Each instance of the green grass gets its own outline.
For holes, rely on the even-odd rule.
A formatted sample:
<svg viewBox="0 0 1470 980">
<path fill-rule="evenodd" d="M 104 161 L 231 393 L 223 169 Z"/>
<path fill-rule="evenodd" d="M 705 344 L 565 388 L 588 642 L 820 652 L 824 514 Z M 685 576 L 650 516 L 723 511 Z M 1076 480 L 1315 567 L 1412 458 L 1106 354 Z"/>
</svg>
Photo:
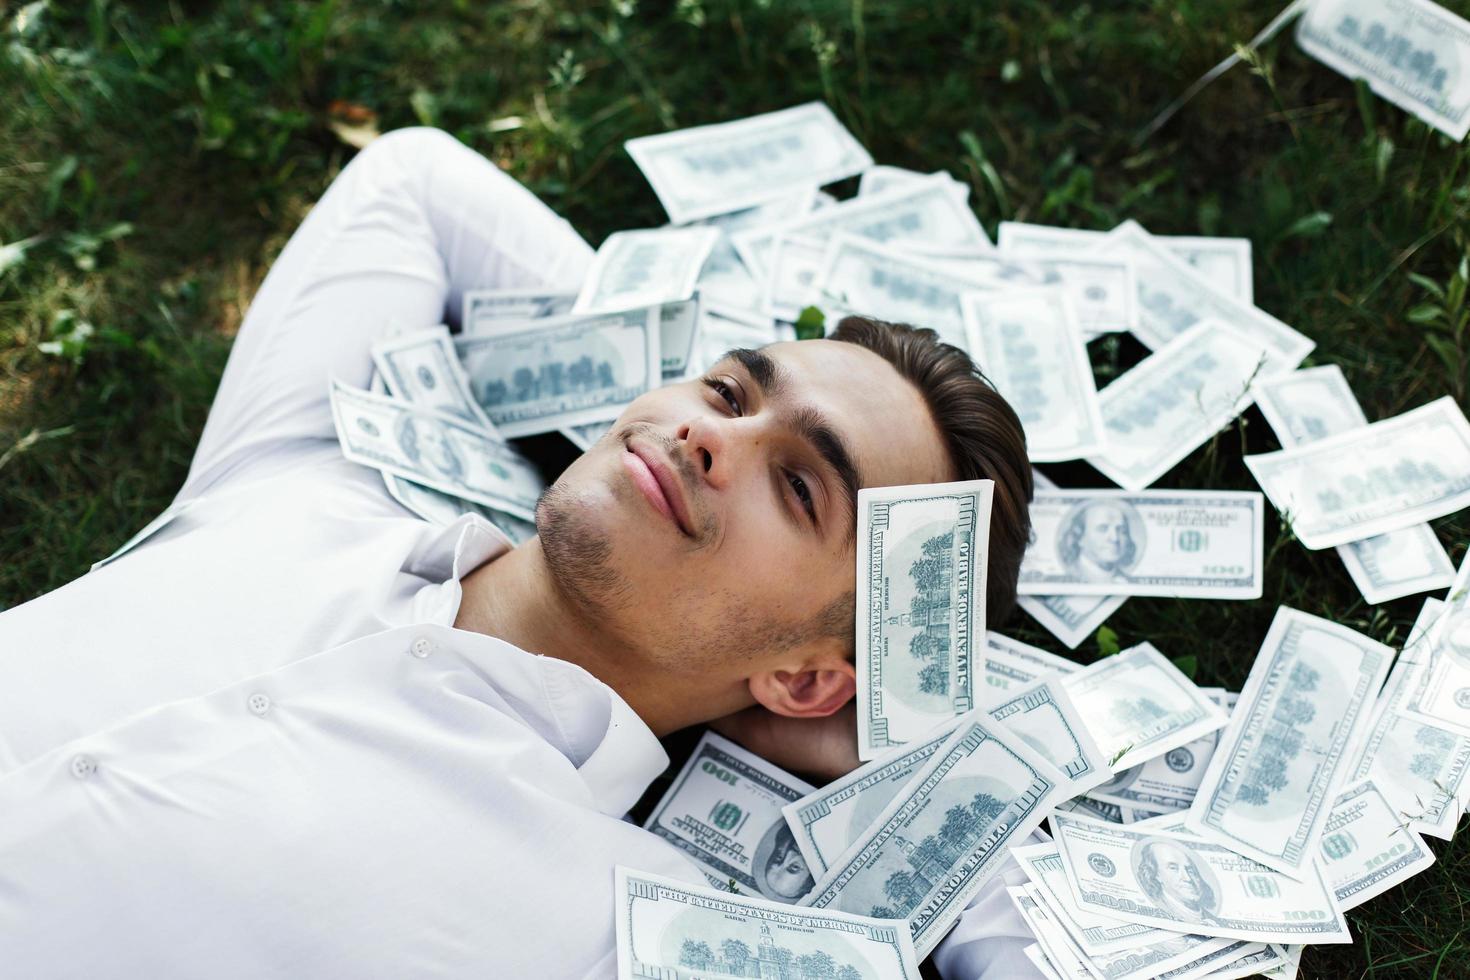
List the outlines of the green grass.
<svg viewBox="0 0 1470 980">
<path fill-rule="evenodd" d="M 926 170 L 946 168 L 972 184 L 972 203 L 988 227 L 1006 218 L 1103 228 L 1131 216 L 1157 232 L 1248 236 L 1255 244 L 1256 302 L 1318 341 L 1311 363 L 1340 363 L 1371 419 L 1394 414 L 1448 392 L 1465 402 L 1470 338 L 1419 309 L 1431 294 L 1412 274 L 1446 286 L 1468 250 L 1470 153 L 1305 57 L 1285 35 L 1206 90 L 1146 144 L 1131 139 L 1178 92 L 1273 16 L 1282 0 L 1157 0 L 1123 3 L 682 0 L 678 2 L 244 2 L 127 4 L 58 2 L 17 29 L 17 3 L 0 6 L 0 244 L 43 236 L 0 276 L 0 607 L 17 604 L 75 578 L 159 511 L 180 485 L 229 346 L 251 294 L 296 223 L 352 152 L 328 125 L 344 103 L 373 110 L 382 129 L 425 122 L 445 128 L 522 179 L 595 242 L 614 229 L 662 224 L 663 210 L 621 147 L 628 137 L 825 98 L 880 161 Z M 1265 599 L 1251 603 L 1130 600 L 1110 623 L 1124 646 L 1147 638 L 1171 655 L 1196 657 L 1199 682 L 1240 686 L 1278 603 L 1331 617 L 1393 644 L 1401 642 L 1420 600 L 1365 607 L 1333 551 L 1308 552 L 1272 527 Z M 1462 927 L 1470 853 L 1465 837 L 1439 845 L 1436 867 L 1351 914 L 1356 944 L 1310 950 L 1306 976 L 1465 976 Z M 1254 488 L 1239 455 L 1277 446 L 1254 410 L 1162 480 L 1160 486 Z M 1094 344 L 1101 381 L 1137 360 L 1136 344 Z M 1467 523 L 1458 515 L 1435 524 L 1456 562 L 1463 556 Z M 1082 464 L 1047 468 L 1062 485 L 1103 483 Z M 1058 646 L 1020 613 L 1007 630 L 1054 650 Z M 52 354 L 39 347 L 81 321 L 95 329 Z"/>
</svg>

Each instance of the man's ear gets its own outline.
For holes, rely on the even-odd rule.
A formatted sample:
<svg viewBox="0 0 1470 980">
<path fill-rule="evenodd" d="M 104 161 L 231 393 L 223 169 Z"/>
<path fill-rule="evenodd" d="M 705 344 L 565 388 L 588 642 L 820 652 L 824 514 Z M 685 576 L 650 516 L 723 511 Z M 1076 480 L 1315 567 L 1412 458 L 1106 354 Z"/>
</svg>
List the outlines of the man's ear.
<svg viewBox="0 0 1470 980">
<path fill-rule="evenodd" d="M 750 691 L 755 700 L 775 714 L 795 718 L 816 718 L 832 715 L 855 695 L 855 666 L 843 653 L 823 652 L 809 659 L 800 670 L 776 669 L 754 675 L 748 680 Z"/>
</svg>

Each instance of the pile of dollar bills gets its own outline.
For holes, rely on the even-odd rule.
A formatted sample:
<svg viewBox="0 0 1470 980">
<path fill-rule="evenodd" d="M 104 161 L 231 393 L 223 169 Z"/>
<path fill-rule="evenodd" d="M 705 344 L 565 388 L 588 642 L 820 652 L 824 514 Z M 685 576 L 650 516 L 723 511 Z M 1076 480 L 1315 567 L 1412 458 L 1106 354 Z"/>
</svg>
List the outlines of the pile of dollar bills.
<svg viewBox="0 0 1470 980">
<path fill-rule="evenodd" d="M 467 293 L 458 329 L 390 331 L 374 349 L 373 391 L 332 382 L 331 402 L 345 455 L 377 469 L 403 505 L 437 523 L 474 510 L 517 541 L 530 535 L 542 479 L 510 439 L 556 431 L 586 449 L 639 394 L 698 372 L 726 349 L 786 339 L 806 307 L 924 325 L 969 352 L 1022 418 L 1033 462 L 1085 459 L 1119 489 L 1062 490 L 1037 474 L 1033 538 L 1020 573 L 1021 606 L 1072 648 L 1131 595 L 1244 601 L 1261 597 L 1265 501 L 1287 516 L 1304 548 L 1336 548 L 1368 603 L 1451 586 L 1447 600 L 1430 599 L 1402 651 L 1297 609 L 1280 608 L 1240 693 L 1200 688 L 1148 642 L 1085 666 L 986 630 L 984 595 L 993 485 L 987 481 L 863 489 L 859 495 L 855 640 L 860 768 L 819 789 L 712 733 L 705 736 L 645 823 L 704 869 L 709 889 L 620 867 L 615 914 L 622 977 L 911 977 L 972 899 L 1012 857 L 1024 876 L 1006 890 L 1037 939 L 1025 952 L 1046 976 L 1096 978 L 1294 976 L 1304 944 L 1351 942 L 1344 913 L 1433 863 L 1422 835 L 1449 838 L 1470 795 L 1470 564 L 1456 572 L 1426 521 L 1470 505 L 1470 424 L 1449 397 L 1370 424 L 1335 366 L 1298 369 L 1314 342 L 1253 303 L 1248 240 L 1156 236 L 1131 221 L 1107 232 L 1002 223 L 992 244 L 953 177 L 879 166 L 824 105 L 814 103 L 737 121 L 635 139 L 627 145 L 674 224 L 609 236 L 577 293 L 489 290 Z M 1147 488 L 1254 402 L 1284 447 L 1244 461 L 1265 493 Z M 1086 349 L 1089 338 L 1126 330 L 1153 352 L 1099 392 Z M 836 201 L 818 188 L 859 174 L 857 195 Z"/>
</svg>

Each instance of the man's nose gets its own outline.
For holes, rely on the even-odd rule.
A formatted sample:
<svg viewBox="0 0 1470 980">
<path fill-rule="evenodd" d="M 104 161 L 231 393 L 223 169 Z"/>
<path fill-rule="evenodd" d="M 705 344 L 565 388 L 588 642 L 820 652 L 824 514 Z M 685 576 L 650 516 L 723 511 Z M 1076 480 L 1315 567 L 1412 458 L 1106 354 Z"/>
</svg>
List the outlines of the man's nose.
<svg viewBox="0 0 1470 980">
<path fill-rule="evenodd" d="M 702 416 L 694 418 L 680 426 L 676 434 L 681 450 L 697 474 L 701 474 L 706 482 L 718 489 L 725 487 L 733 474 L 733 434 L 729 431 L 730 421 Z"/>
</svg>

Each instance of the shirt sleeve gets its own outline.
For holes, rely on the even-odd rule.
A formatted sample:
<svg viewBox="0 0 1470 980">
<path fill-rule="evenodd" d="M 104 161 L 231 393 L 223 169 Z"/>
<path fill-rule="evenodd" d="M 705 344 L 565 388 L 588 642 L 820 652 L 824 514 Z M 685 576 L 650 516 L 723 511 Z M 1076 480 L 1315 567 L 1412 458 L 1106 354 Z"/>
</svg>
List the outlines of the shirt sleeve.
<svg viewBox="0 0 1470 980">
<path fill-rule="evenodd" d="M 956 925 L 932 953 L 932 962 L 945 980 L 1046 980 L 1022 950 L 1036 939 L 1007 895 L 1006 888 L 1024 883 L 1026 878 L 1013 856 L 1008 859 L 965 909 Z M 1034 835 L 1026 843 L 1037 843 L 1042 839 Z"/>
<path fill-rule="evenodd" d="M 457 321 L 464 292 L 473 288 L 532 287 L 576 288 L 591 259 L 591 250 L 570 225 L 494 164 L 440 130 L 415 128 L 392 132 L 374 141 L 343 170 L 289 241 L 254 298 L 228 362 L 180 501 L 260 464 L 289 465 L 302 443 L 336 439 L 327 394 L 329 376 L 366 388 L 373 372 L 369 345 L 392 327 L 416 328 Z"/>
</svg>

